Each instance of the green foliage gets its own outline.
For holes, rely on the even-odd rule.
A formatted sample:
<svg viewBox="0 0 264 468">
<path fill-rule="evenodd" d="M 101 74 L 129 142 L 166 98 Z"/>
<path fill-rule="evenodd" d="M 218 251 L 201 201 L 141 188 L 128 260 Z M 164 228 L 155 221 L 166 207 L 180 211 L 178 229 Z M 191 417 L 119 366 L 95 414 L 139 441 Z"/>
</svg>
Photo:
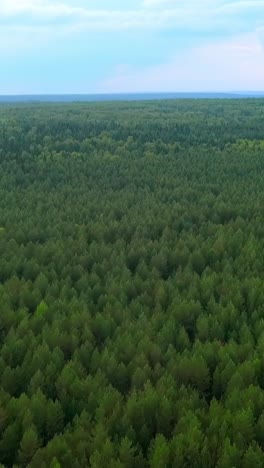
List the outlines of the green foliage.
<svg viewBox="0 0 264 468">
<path fill-rule="evenodd" d="M 46 311 L 47 313 L 48 308 L 44 301 L 41 301 L 41 302 L 38 306 L 35 313 L 37 317 L 41 317 L 45 316 Z"/>
<path fill-rule="evenodd" d="M 0 105 L 0 462 L 5 467 L 56 468 L 103 467 L 121 468 L 174 467 L 264 467 L 264 288 L 264 179 L 263 100 L 191 100 L 121 103 L 42 105 Z"/>
<path fill-rule="evenodd" d="M 22 466 L 28 466 L 28 465 L 32 459 L 38 448 L 40 444 L 38 440 L 38 436 L 36 431 L 35 428 L 31 427 L 32 428 L 27 429 L 25 433 L 23 435 L 21 440 L 20 447 L 18 455 L 18 459 Z"/>
</svg>

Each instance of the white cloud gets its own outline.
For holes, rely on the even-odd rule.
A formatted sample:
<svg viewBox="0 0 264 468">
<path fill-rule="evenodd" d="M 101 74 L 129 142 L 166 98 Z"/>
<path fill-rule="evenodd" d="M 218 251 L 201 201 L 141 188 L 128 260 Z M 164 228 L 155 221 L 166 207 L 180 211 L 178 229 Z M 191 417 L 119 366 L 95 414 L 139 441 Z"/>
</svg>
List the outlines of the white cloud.
<svg viewBox="0 0 264 468">
<path fill-rule="evenodd" d="M 259 37 L 255 34 L 251 34 L 227 41 L 222 41 L 194 48 L 184 53 L 178 53 L 166 63 L 156 66 L 148 67 L 142 70 L 124 66 L 118 67 L 114 76 L 101 82 L 97 91 L 110 93 L 137 92 L 142 92 L 146 91 L 153 92 L 163 91 L 180 92 L 194 91 L 199 92 L 258 90 L 262 90 L 264 81 L 264 51 Z"/>
<path fill-rule="evenodd" d="M 142 4 L 144 8 L 162 8 L 166 7 L 166 8 L 170 7 L 172 8 L 187 7 L 191 6 L 195 8 L 200 7 L 205 4 L 209 6 L 211 5 L 212 7 L 212 1 L 208 0 L 200 0 L 199 2 L 194 0 L 163 0 L 144 0 Z M 219 0 L 215 0 L 217 1 L 214 3 L 219 3 Z"/>
<path fill-rule="evenodd" d="M 152 27 L 188 27 L 200 30 L 204 28 L 208 29 L 213 28 L 215 24 L 224 24 L 236 19 L 236 14 L 243 14 L 248 11 L 251 15 L 257 12 L 264 19 L 264 0 L 167 0 L 145 0 L 136 8 L 119 9 L 113 8 L 103 9 L 92 7 L 96 3 L 65 0 L 58 1 L 48 0 L 0 0 L 0 24 L 8 20 L 17 21 L 26 25 L 27 21 L 41 21 L 47 24 L 49 20 L 58 18 L 62 21 L 70 22 L 91 28 L 96 28 L 104 30 Z M 240 18 L 241 25 L 248 21 L 247 17 Z M 259 19 L 256 14 L 256 21 Z"/>
<path fill-rule="evenodd" d="M 72 14 L 73 8 L 62 3 L 59 3 L 42 0 L 1 0 L 0 7 L 0 13 L 2 20 L 5 17 L 10 17 L 21 14 L 40 15 L 55 16 L 59 14 Z"/>
<path fill-rule="evenodd" d="M 243 9 L 256 8 L 262 8 L 264 5 L 264 0 L 198 0 L 143 0 L 142 6 L 145 8 L 153 9 L 153 8 L 161 10 L 165 8 L 169 8 L 173 10 L 185 9 L 195 11 L 207 10 L 207 12 L 216 12 L 223 9 L 230 10 L 237 10 L 242 11 Z"/>
<path fill-rule="evenodd" d="M 139 0 L 136 7 L 135 2 L 124 0 L 127 9 L 114 8 L 118 3 L 109 0 L 107 8 L 99 8 L 100 0 L 0 0 L 0 51 L 7 53 L 28 47 L 36 47 L 44 42 L 55 40 L 58 36 L 71 35 L 80 32 L 99 32 L 103 34 L 113 31 L 133 31 L 137 32 L 158 31 L 169 29 L 176 34 L 181 31 L 198 32 L 209 32 L 213 34 L 216 30 L 224 34 L 233 34 L 237 31 L 254 31 L 260 25 L 264 23 L 264 0 Z M 100 4 L 107 5 L 106 1 Z"/>
<path fill-rule="evenodd" d="M 143 0 L 142 7 L 151 14 L 156 13 L 162 18 L 166 16 L 170 24 L 176 24 L 181 21 L 188 26 L 199 30 L 203 28 L 209 29 L 222 24 L 223 27 L 226 24 L 229 29 L 230 25 L 239 26 L 241 30 L 245 30 L 247 26 L 252 25 L 252 23 L 258 24 L 264 21 L 264 0 Z"/>
</svg>

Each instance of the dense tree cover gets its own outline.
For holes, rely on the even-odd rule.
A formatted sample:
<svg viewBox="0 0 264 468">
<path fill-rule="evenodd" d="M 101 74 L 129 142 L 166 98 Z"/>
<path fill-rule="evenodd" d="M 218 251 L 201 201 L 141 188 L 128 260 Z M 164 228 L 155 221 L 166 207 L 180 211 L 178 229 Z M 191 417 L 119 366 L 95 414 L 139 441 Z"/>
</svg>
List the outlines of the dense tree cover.
<svg viewBox="0 0 264 468">
<path fill-rule="evenodd" d="M 229 467 L 264 467 L 264 132 L 264 100 L 253 100 L 190 100 L 137 103 L 1 105 L 0 110 L 0 461 L 2 467 L 63 468 L 90 467 L 94 468 Z"/>
</svg>

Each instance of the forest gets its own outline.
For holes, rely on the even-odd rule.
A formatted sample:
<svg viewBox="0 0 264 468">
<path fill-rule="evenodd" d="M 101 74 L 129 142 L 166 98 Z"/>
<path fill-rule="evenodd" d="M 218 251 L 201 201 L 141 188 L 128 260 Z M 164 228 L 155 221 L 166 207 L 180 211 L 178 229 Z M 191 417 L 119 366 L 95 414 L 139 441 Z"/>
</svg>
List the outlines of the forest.
<svg viewBox="0 0 264 468">
<path fill-rule="evenodd" d="M 61 468 L 237 468 L 262 468 L 264 464 L 264 99 L 184 99 L 139 102 L 0 104 L 0 467 Z"/>
</svg>

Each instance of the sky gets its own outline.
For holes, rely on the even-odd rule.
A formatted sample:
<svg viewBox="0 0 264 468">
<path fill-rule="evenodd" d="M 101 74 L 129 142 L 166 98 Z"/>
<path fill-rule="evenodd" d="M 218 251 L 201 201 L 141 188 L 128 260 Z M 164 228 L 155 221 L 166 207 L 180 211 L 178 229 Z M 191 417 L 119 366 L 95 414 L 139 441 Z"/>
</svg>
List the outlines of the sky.
<svg viewBox="0 0 264 468">
<path fill-rule="evenodd" d="M 11 94 L 79 94 L 104 93 L 158 92 L 219 92 L 264 91 L 264 0 L 0 0 L 0 95 Z"/>
</svg>

